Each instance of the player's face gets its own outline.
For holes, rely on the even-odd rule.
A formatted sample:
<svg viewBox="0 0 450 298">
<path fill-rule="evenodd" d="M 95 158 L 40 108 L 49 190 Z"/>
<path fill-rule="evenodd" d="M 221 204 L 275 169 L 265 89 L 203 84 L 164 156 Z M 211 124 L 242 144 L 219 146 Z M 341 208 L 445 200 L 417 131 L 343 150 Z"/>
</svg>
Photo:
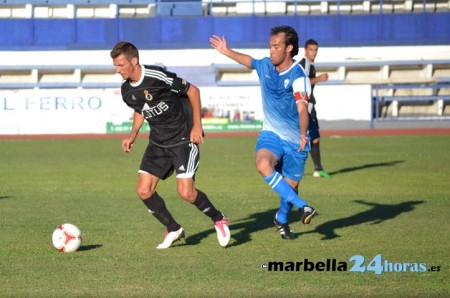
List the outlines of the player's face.
<svg viewBox="0 0 450 298">
<path fill-rule="evenodd" d="M 305 57 L 307 57 L 311 62 L 315 62 L 314 61 L 317 55 L 318 51 L 318 46 L 316 45 L 308 45 L 305 49 Z"/>
<path fill-rule="evenodd" d="M 135 78 L 136 76 L 137 62 L 137 58 L 133 58 L 130 60 L 123 54 L 122 54 L 117 57 L 113 59 L 113 64 L 115 68 L 116 73 L 120 74 L 124 80 L 128 80 L 129 79 L 132 81 L 136 81 L 140 78 Z"/>
<path fill-rule="evenodd" d="M 279 33 L 276 35 L 272 35 L 270 38 L 270 59 L 273 65 L 276 67 L 278 66 L 290 58 L 289 48 L 293 48 L 291 46 L 287 47 L 286 48 L 285 39 L 285 33 Z"/>
</svg>

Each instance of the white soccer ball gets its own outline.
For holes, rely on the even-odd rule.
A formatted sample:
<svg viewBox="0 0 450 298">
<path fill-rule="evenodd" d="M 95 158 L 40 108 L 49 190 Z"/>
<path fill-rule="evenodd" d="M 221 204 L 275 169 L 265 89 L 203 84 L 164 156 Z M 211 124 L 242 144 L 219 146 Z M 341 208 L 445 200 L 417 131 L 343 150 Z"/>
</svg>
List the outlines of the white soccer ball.
<svg viewBox="0 0 450 298">
<path fill-rule="evenodd" d="M 67 253 L 72 252 L 78 250 L 82 243 L 82 235 L 80 229 L 74 225 L 69 223 L 65 223 L 57 227 L 54 231 L 52 235 L 52 241 L 55 248 L 61 252 Z"/>
</svg>

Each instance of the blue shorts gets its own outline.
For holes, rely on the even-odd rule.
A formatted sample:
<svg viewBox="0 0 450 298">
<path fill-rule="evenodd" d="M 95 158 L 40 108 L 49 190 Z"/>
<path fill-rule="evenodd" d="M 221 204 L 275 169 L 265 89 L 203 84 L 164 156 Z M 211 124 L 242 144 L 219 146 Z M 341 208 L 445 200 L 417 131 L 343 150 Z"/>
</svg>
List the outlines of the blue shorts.
<svg viewBox="0 0 450 298">
<path fill-rule="evenodd" d="M 271 131 L 261 131 L 257 140 L 256 147 L 256 152 L 261 149 L 265 149 L 270 151 L 278 157 L 278 161 L 274 169 L 284 176 L 294 181 L 300 181 L 303 176 L 308 155 L 310 148 L 310 143 L 307 144 L 304 150 L 298 152 L 299 144 L 294 144 L 281 139 L 281 138 Z"/>
</svg>

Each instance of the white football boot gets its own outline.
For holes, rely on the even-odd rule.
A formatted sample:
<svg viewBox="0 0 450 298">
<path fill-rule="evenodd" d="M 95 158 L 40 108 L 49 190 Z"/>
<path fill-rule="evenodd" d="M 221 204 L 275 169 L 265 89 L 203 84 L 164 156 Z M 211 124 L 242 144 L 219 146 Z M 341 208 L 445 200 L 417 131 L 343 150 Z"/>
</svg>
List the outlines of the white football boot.
<svg viewBox="0 0 450 298">
<path fill-rule="evenodd" d="M 173 243 L 185 237 L 185 233 L 182 227 L 179 230 L 170 232 L 166 231 L 163 242 L 159 244 L 156 248 L 159 249 L 166 249 L 170 247 Z"/>
<path fill-rule="evenodd" d="M 214 226 L 217 233 L 217 238 L 219 243 L 222 247 L 226 247 L 228 245 L 230 238 L 230 231 L 228 226 L 229 224 L 228 217 L 227 219 L 223 213 L 223 217 L 221 220 L 214 222 Z"/>
</svg>

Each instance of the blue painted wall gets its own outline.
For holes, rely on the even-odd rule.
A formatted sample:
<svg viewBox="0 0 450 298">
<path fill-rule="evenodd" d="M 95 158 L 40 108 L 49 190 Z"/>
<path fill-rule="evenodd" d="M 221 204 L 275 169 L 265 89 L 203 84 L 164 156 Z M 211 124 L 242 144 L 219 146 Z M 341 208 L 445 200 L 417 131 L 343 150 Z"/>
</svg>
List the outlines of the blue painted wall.
<svg viewBox="0 0 450 298">
<path fill-rule="evenodd" d="M 269 29 L 276 25 L 291 25 L 299 32 L 301 45 L 308 37 L 320 40 L 322 46 L 334 47 L 357 46 L 416 45 L 450 45 L 450 13 L 423 13 L 421 14 L 387 14 L 353 15 L 295 16 L 276 16 L 266 17 L 262 16 L 240 17 L 159 17 L 144 19 L 34 19 L 0 19 L 0 50 L 25 50 L 110 49 L 118 40 L 127 40 L 133 42 L 141 49 L 209 48 L 208 38 L 213 34 L 225 35 L 230 45 L 235 48 L 267 48 Z"/>
</svg>

